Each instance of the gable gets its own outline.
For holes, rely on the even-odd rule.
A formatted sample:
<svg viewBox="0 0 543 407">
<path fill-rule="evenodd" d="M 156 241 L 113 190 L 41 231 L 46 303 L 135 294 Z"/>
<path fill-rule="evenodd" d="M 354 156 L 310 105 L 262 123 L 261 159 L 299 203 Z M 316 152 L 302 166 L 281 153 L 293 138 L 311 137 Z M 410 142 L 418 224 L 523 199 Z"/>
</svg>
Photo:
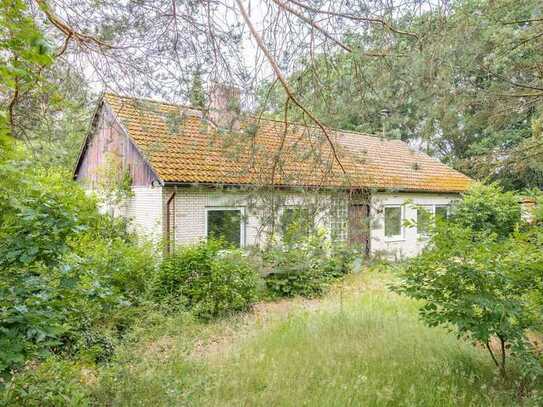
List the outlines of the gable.
<svg viewBox="0 0 543 407">
<path fill-rule="evenodd" d="M 145 159 L 151 164 L 158 177 L 166 183 L 199 183 L 245 185 L 271 185 L 290 187 L 315 187 L 440 192 L 461 192 L 466 190 L 471 182 L 469 178 L 423 153 L 412 151 L 407 144 L 399 140 L 390 140 L 364 134 L 331 130 L 329 134 L 343 170 L 334 158 L 334 153 L 328 141 L 318 129 L 306 126 L 269 120 L 249 120 L 243 123 L 239 132 L 225 132 L 219 131 L 189 109 L 176 105 L 106 94 L 104 98 Z"/>
<path fill-rule="evenodd" d="M 151 186 L 155 181 L 160 182 L 159 177 L 145 159 L 135 144 L 128 135 L 114 113 L 107 104 L 101 103 L 95 113 L 90 131 L 82 146 L 80 154 L 74 172 L 74 179 L 84 184 L 93 185 L 97 182 L 99 178 L 107 173 L 109 167 L 118 166 L 120 171 L 129 171 L 133 186 Z"/>
</svg>

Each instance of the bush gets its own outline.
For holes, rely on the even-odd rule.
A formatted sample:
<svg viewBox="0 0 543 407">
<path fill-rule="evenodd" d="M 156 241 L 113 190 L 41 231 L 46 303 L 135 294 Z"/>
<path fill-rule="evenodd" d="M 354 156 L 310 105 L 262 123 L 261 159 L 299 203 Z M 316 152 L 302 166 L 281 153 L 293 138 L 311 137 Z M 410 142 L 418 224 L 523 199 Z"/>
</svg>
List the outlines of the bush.
<svg viewBox="0 0 543 407">
<path fill-rule="evenodd" d="M 256 301 L 259 276 L 257 272 L 252 268 L 241 250 L 226 250 L 221 242 L 210 240 L 193 246 L 179 248 L 176 253 L 164 259 L 160 267 L 154 287 L 155 294 L 164 300 L 179 302 L 195 312 L 198 317 L 205 318 L 217 317 L 235 311 L 245 310 Z"/>
<path fill-rule="evenodd" d="M 70 180 L 69 174 L 52 170 L 44 171 L 25 166 L 24 163 L 1 162 L 0 170 L 0 374 L 21 366 L 25 360 L 44 357 L 52 352 L 61 353 L 87 352 L 98 360 L 105 360 L 111 355 L 114 342 L 126 327 L 126 321 L 121 321 L 117 315 L 127 315 L 126 310 L 138 306 L 145 297 L 148 283 L 155 267 L 152 253 L 149 247 L 141 244 L 127 232 L 125 222 L 98 213 L 95 201 L 87 197 L 81 188 Z M 111 325 L 111 321 L 119 322 L 119 327 Z"/>
<path fill-rule="evenodd" d="M 354 253 L 348 247 L 339 245 L 331 247 L 322 232 L 317 232 L 304 238 L 296 243 L 291 242 L 285 245 L 277 245 L 267 251 L 264 255 L 264 262 L 269 272 L 266 278 L 266 286 L 271 295 L 277 297 L 291 297 L 299 295 L 310 298 L 324 295 L 333 279 L 339 278 L 349 272 Z"/>
<path fill-rule="evenodd" d="M 495 233 L 500 239 L 509 236 L 515 229 L 521 219 L 521 210 L 519 202 L 519 198 L 514 192 L 503 192 L 501 188 L 496 184 L 487 185 L 479 184 L 475 184 L 470 189 L 454 207 L 452 213 L 452 221 L 456 224 L 469 228 L 475 231 L 487 233 Z"/>
<path fill-rule="evenodd" d="M 319 267 L 320 263 L 320 259 L 308 257 L 303 249 L 290 247 L 286 249 L 278 248 L 269 253 L 266 260 L 270 265 L 273 271 L 266 276 L 266 286 L 271 295 L 275 297 L 291 297 L 300 295 L 306 297 L 311 298 L 320 296 L 326 292 L 330 279 L 328 275 Z"/>
<path fill-rule="evenodd" d="M 463 201 L 458 204 L 456 214 L 449 221 L 439 222 L 433 233 L 428 247 L 420 256 L 409 261 L 401 274 L 402 279 L 396 290 L 411 297 L 426 301 L 420 310 L 421 317 L 430 326 L 442 325 L 456 327 L 459 336 L 466 336 L 485 346 L 502 375 L 506 376 L 506 358 L 510 355 L 516 356 L 527 377 L 543 373 L 534 348 L 528 339 L 529 330 L 540 327 L 542 306 L 538 303 L 543 285 L 543 235 L 540 228 L 535 226 L 522 231 L 518 227 L 517 211 L 518 203 L 510 194 L 495 196 L 501 194 L 494 186 L 488 187 L 478 186 L 465 195 Z M 489 202 L 497 207 L 488 207 Z"/>
<path fill-rule="evenodd" d="M 345 244 L 337 244 L 332 247 L 329 255 L 323 261 L 322 267 L 324 274 L 332 278 L 340 278 L 351 272 L 352 264 L 355 258 L 355 251 Z"/>
<path fill-rule="evenodd" d="M 71 362 L 51 358 L 39 365 L 27 364 L 23 370 L 13 377 L 6 385 L 4 392 L 0 393 L 0 406 L 34 406 L 38 407 L 81 406 L 91 405 L 91 401 L 88 388 L 82 382 L 81 367 Z"/>
<path fill-rule="evenodd" d="M 12 162 L 0 163 L 0 267 L 26 266 L 38 262 L 46 266 L 56 266 L 65 254 L 70 251 L 69 243 L 70 239 L 89 228 L 92 218 L 98 218 L 95 202 L 85 196 L 84 191 L 72 182 L 67 182 L 68 174 L 51 170 L 32 169 Z"/>
<path fill-rule="evenodd" d="M 0 278 L 0 373 L 7 371 L 13 367 L 20 366 L 30 357 L 43 356 L 53 347 L 61 344 L 60 338 L 70 329 L 66 326 L 66 314 L 63 307 L 63 299 L 60 290 L 55 290 L 42 275 L 46 270 L 42 267 L 32 268 L 12 268 L 2 270 Z"/>
</svg>

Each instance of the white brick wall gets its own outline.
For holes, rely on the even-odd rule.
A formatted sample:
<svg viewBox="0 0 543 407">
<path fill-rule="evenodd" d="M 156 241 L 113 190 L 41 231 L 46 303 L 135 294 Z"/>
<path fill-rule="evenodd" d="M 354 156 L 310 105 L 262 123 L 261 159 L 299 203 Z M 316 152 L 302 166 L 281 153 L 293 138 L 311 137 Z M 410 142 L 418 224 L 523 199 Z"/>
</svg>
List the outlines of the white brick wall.
<svg viewBox="0 0 543 407">
<path fill-rule="evenodd" d="M 162 239 L 163 209 L 163 188 L 159 187 L 132 187 L 134 195 L 126 205 L 126 216 L 132 220 L 132 224 L 136 232 L 148 239 L 154 242 L 158 242 Z"/>
<path fill-rule="evenodd" d="M 258 244 L 266 240 L 265 227 L 261 224 L 265 211 L 269 211 L 269 207 L 255 202 L 251 195 L 245 192 L 178 187 L 176 191 L 175 204 L 175 239 L 178 244 L 190 244 L 195 243 L 206 237 L 206 214 L 208 208 L 241 207 L 244 211 L 245 244 L 249 246 Z M 384 235 L 384 213 L 383 208 L 387 205 L 403 205 L 403 219 L 409 219 L 416 222 L 417 212 L 415 205 L 447 205 L 459 196 L 455 194 L 393 193 L 375 193 L 371 200 L 371 219 L 370 246 L 372 254 L 384 253 L 393 258 L 409 257 L 418 254 L 425 245 L 425 240 L 418 235 L 416 228 L 402 227 L 402 235 L 400 239 L 386 239 Z M 145 187 L 133 187 L 135 197 L 127 204 L 127 215 L 132 219 L 137 231 L 153 241 L 159 241 L 163 236 L 163 204 L 175 188 Z M 302 205 L 310 198 L 324 209 L 317 221 L 318 225 L 326 228 L 330 225 L 326 210 L 329 206 L 329 197 L 324 194 L 309 196 L 299 193 L 283 194 L 284 205 Z"/>
<path fill-rule="evenodd" d="M 448 205 L 454 200 L 459 198 L 459 195 L 451 194 L 399 193 L 377 193 L 372 196 L 371 211 L 372 216 L 370 237 L 371 241 L 370 245 L 371 253 L 376 254 L 381 252 L 385 253 L 388 257 L 399 259 L 405 257 L 411 257 L 417 255 L 424 247 L 427 241 L 417 233 L 416 227 L 402 227 L 402 235 L 400 239 L 386 239 L 384 233 L 384 212 L 383 208 L 387 205 L 403 205 L 402 209 L 403 219 L 412 220 L 416 225 L 417 213 L 416 205 Z"/>
<path fill-rule="evenodd" d="M 245 241 L 246 246 L 257 245 L 265 241 L 266 231 L 269 221 L 263 221 L 266 217 L 265 211 L 269 211 L 269 207 L 255 200 L 250 194 L 236 191 L 209 190 L 192 188 L 177 188 L 175 200 L 175 235 L 177 244 L 189 244 L 197 242 L 206 237 L 206 217 L 207 209 L 228 207 L 243 208 L 244 213 Z M 304 199 L 301 194 L 285 194 L 284 198 L 287 205 L 299 205 L 303 203 Z M 168 187 L 165 191 L 165 196 L 169 196 L 175 190 Z M 316 221 L 324 225 L 325 220 L 321 219 Z"/>
<path fill-rule="evenodd" d="M 175 235 L 177 244 L 188 244 L 195 243 L 206 237 L 206 214 L 208 208 L 231 207 L 241 207 L 245 213 L 245 239 L 246 245 L 251 245 L 256 244 L 257 240 L 259 222 L 257 217 L 254 212 L 247 208 L 246 195 L 242 193 L 192 189 L 186 188 L 178 188 L 175 197 Z M 174 189 L 169 187 L 166 191 L 166 196 L 169 196 Z"/>
</svg>

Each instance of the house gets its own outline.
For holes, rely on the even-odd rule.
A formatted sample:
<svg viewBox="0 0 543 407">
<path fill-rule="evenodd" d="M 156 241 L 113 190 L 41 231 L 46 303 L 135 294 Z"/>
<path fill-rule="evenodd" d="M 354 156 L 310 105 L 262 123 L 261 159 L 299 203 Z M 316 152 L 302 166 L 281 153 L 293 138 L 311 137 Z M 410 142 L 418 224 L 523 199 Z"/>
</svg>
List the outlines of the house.
<svg viewBox="0 0 543 407">
<path fill-rule="evenodd" d="M 169 245 L 194 243 L 211 235 L 219 235 L 239 246 L 260 245 L 270 238 L 281 238 L 293 222 L 320 228 L 330 239 L 360 246 L 369 253 L 392 253 L 396 256 L 416 255 L 425 244 L 424 221 L 429 213 L 446 215 L 450 203 L 469 187 L 471 179 L 424 154 L 413 150 L 404 142 L 371 135 L 335 130 L 326 131 L 312 126 L 252 117 L 241 119 L 226 99 L 239 97 L 239 93 L 220 87 L 212 97 L 212 109 L 208 113 L 189 107 L 104 93 L 92 120 L 91 129 L 82 147 L 75 169 L 74 178 L 89 188 L 95 188 L 108 157 L 115 157 L 119 171 L 128 173 L 133 194 L 118 210 L 132 220 L 137 230 L 153 240 L 164 239 Z M 413 220 L 419 227 L 406 227 L 407 219 Z"/>
</svg>

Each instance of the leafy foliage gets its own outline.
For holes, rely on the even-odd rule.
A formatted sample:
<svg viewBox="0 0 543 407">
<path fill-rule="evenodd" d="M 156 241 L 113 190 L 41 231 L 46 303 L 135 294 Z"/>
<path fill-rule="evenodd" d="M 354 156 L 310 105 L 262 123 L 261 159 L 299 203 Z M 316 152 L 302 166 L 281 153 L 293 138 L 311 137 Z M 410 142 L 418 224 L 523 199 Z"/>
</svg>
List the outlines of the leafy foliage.
<svg viewBox="0 0 543 407">
<path fill-rule="evenodd" d="M 29 3 L 21 0 L 1 0 L 0 5 L 0 151 L 11 149 L 14 139 L 25 140 L 28 149 L 34 153 L 34 160 L 47 167 L 61 165 L 70 169 L 87 126 L 89 113 L 88 101 L 89 97 L 85 80 L 74 71 L 73 65 L 58 57 L 67 49 L 56 50 L 51 37 L 45 33 L 46 29 L 29 8 Z M 45 2 L 40 2 L 39 7 L 48 7 Z"/>
<path fill-rule="evenodd" d="M 273 296 L 282 297 L 292 297 L 298 295 L 311 298 L 323 295 L 326 291 L 333 279 L 341 277 L 349 272 L 353 254 L 348 248 L 340 246 L 331 247 L 321 232 L 318 231 L 302 238 L 295 243 L 291 241 L 287 244 L 269 248 L 264 255 L 264 263 L 269 272 L 266 278 L 266 285 L 268 290 Z"/>
<path fill-rule="evenodd" d="M 0 212 L 2 227 L 0 231 L 0 267 L 25 266 L 34 263 L 40 263 L 47 266 L 56 266 L 69 249 L 68 237 L 83 233 L 87 227 L 86 223 L 95 211 L 94 203 L 85 197 L 82 190 L 74 186 L 65 185 L 67 174 L 37 169 L 33 170 L 28 164 L 20 164 L 15 161 L 10 161 L 0 166 Z"/>
<path fill-rule="evenodd" d="M 206 104 L 206 100 L 205 91 L 203 85 L 202 77 L 201 73 L 198 69 L 194 74 L 192 80 L 190 91 L 190 102 L 192 106 L 196 108 L 201 109 L 205 108 Z"/>
<path fill-rule="evenodd" d="M 519 201 L 519 196 L 511 192 L 503 192 L 502 188 L 495 184 L 487 186 L 482 184 L 475 184 L 457 205 L 455 205 L 452 218 L 453 222 L 464 227 L 468 227 L 474 231 L 491 233 L 495 233 L 498 238 L 504 238 L 511 235 L 519 223 L 521 215 Z"/>
<path fill-rule="evenodd" d="M 81 366 L 68 361 L 63 361 L 55 358 L 51 358 L 39 366 L 28 364 L 20 374 L 16 376 L 8 383 L 4 392 L 0 394 L 0 406 L 35 406 L 52 407 L 69 405 L 80 406 L 91 406 L 90 391 L 82 384 Z"/>
<path fill-rule="evenodd" d="M 98 358 L 107 358 L 111 353 L 113 338 L 121 334 L 125 323 L 111 316 L 124 310 L 133 308 L 143 301 L 150 276 L 154 269 L 154 261 L 150 248 L 140 244 L 128 233 L 123 222 L 99 214 L 94 201 L 90 198 L 62 172 L 32 168 L 21 162 L 9 161 L 0 164 L 0 327 L 2 347 L 0 353 L 0 373 L 21 366 L 26 359 L 41 358 L 52 352 L 63 353 L 84 352 L 93 346 L 91 354 Z M 89 335 L 96 337 L 97 325 L 104 332 L 112 330 L 112 339 L 103 334 L 99 341 L 88 341 Z M 118 324 L 107 328 L 104 321 L 117 320 Z"/>
<path fill-rule="evenodd" d="M 201 318 L 211 318 L 221 316 L 232 312 L 246 310 L 256 299 L 259 276 L 240 250 L 226 250 L 222 242 L 210 240 L 193 246 L 179 248 L 176 253 L 168 257 L 162 262 L 155 284 L 155 294 L 163 299 L 182 303 L 195 312 Z"/>
<path fill-rule="evenodd" d="M 31 17 L 27 13 L 27 4 L 20 0 L 1 0 L 0 6 L 0 93 L 4 95 L 11 95 L 12 99 L 6 103 L 0 103 L 0 143 L 6 143 L 8 135 L 12 135 L 11 121 L 14 98 L 20 92 L 28 91 L 35 86 L 39 76 L 39 69 L 49 65 L 53 62 L 51 48 Z"/>
<path fill-rule="evenodd" d="M 402 283 L 395 289 L 411 297 L 425 301 L 420 310 L 421 317 L 430 326 L 444 325 L 454 327 L 460 336 L 469 336 L 474 342 L 484 344 L 504 377 L 506 373 L 506 356 L 511 353 L 520 359 L 534 360 L 534 349 L 527 336 L 528 330 L 541 326 L 541 304 L 535 305 L 532 297 L 540 298 L 543 274 L 543 258 L 540 229 L 520 224 L 518 203 L 512 194 L 504 194 L 494 186 L 487 187 L 479 185 L 469 191 L 458 205 L 454 216 L 448 221 L 439 221 L 432 233 L 430 245 L 420 256 L 411 260 L 402 271 Z M 539 370 L 540 375 L 543 371 L 539 363 L 535 363 Z M 533 378 L 534 369 L 529 372 Z"/>
<path fill-rule="evenodd" d="M 518 1 L 511 0 L 489 1 L 462 0 L 451 3 L 445 17 L 443 9 L 429 10 L 420 17 L 399 16 L 396 23 L 399 28 L 407 21 L 406 29 L 419 33 L 419 40 L 387 35 L 378 30 L 372 30 L 364 35 L 352 35 L 344 39 L 355 51 L 350 53 L 316 55 L 303 61 L 299 70 L 292 73 L 289 78 L 300 100 L 322 121 L 332 127 L 378 134 L 384 133 L 385 137 L 403 139 L 480 181 L 497 181 L 508 190 L 543 185 L 541 122 L 543 113 L 541 94 L 541 75 L 538 69 L 542 62 L 541 41 L 541 3 L 536 0 Z M 277 118 L 283 118 L 285 95 L 276 86 L 268 97 L 268 86 L 263 86 L 262 101 L 271 99 L 268 105 Z M 390 57 L 368 58 L 363 50 L 386 50 Z M 292 107 L 288 113 L 293 120 L 303 120 L 303 114 Z M 379 113 L 385 108 L 392 113 L 385 117 Z"/>
</svg>

